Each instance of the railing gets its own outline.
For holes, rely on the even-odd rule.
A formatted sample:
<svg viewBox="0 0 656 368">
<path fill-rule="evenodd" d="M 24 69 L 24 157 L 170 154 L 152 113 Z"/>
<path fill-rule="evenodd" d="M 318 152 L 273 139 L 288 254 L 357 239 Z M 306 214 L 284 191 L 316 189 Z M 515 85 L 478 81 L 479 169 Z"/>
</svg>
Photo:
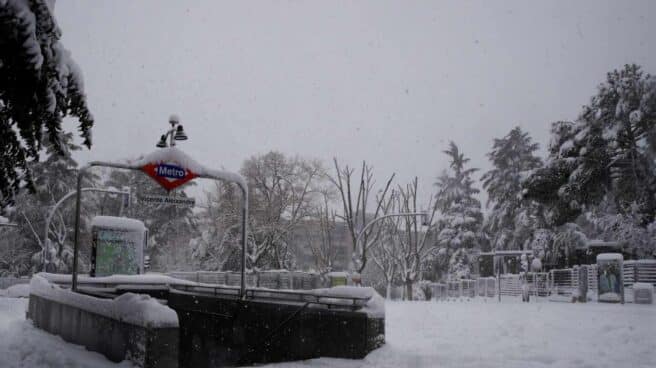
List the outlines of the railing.
<svg viewBox="0 0 656 368">
<path fill-rule="evenodd" d="M 187 280 L 169 283 L 163 282 L 111 282 L 94 280 L 89 278 L 78 280 L 78 290 L 83 293 L 100 297 L 113 297 L 118 291 L 133 290 L 143 291 L 148 290 L 157 290 L 168 291 L 173 290 L 189 294 L 240 300 L 239 280 L 235 286 L 225 285 L 193 284 Z M 282 290 L 251 288 L 245 290 L 245 299 L 253 301 L 273 301 L 291 303 L 310 303 L 332 309 L 340 309 L 354 311 L 363 308 L 371 297 L 332 295 L 324 295 L 312 290 Z M 71 280 L 60 279 L 51 282 L 65 288 L 70 288 Z"/>
<path fill-rule="evenodd" d="M 338 295 L 322 295 L 307 291 L 284 290 L 262 289 L 245 289 L 245 299 L 253 301 L 271 301 L 291 303 L 308 303 L 323 306 L 330 309 L 339 309 L 358 310 L 365 306 L 371 297 L 346 296 Z M 205 296 L 239 299 L 239 289 L 235 287 L 225 286 L 214 286 L 204 285 L 200 286 L 179 284 L 181 285 L 170 285 L 173 290 Z"/>
<path fill-rule="evenodd" d="M 624 261 L 624 282 L 625 286 L 629 286 L 636 282 L 649 283 L 656 286 L 656 260 L 639 260 L 635 261 Z"/>
<path fill-rule="evenodd" d="M 246 285 L 250 287 L 263 287 L 273 289 L 308 290 L 314 289 L 324 286 L 319 274 L 294 271 L 261 271 L 246 274 Z M 228 285 L 239 285 L 241 281 L 241 274 L 237 272 L 205 271 L 198 271 L 196 272 L 172 272 L 168 273 L 169 276 L 180 279 L 202 283 Z"/>
</svg>

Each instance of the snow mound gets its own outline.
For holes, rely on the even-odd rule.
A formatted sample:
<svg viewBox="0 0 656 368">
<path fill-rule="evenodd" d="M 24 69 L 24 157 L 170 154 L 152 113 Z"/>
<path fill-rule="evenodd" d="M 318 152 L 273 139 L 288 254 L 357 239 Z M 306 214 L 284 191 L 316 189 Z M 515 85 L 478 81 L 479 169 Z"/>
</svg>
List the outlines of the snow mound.
<svg viewBox="0 0 656 368">
<path fill-rule="evenodd" d="M 7 289 L 6 288 L 5 295 L 8 297 L 17 298 L 22 297 L 20 298 L 25 298 L 29 297 L 30 291 L 30 285 L 28 284 L 18 284 L 12 286 Z"/>
<path fill-rule="evenodd" d="M 114 299 L 102 299 L 73 292 L 50 283 L 43 275 L 37 273 L 30 282 L 30 293 L 53 301 L 74 307 L 93 313 L 124 322 L 144 327 L 179 327 L 178 316 L 175 311 L 160 303 L 155 299 L 147 295 L 141 295 L 130 293 L 124 294 Z"/>
</svg>

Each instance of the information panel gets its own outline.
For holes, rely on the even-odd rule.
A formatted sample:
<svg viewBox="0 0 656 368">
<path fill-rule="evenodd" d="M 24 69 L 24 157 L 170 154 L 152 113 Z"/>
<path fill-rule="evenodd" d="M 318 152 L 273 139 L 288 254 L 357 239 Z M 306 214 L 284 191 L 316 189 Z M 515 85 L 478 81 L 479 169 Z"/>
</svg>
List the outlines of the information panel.
<svg viewBox="0 0 656 368">
<path fill-rule="evenodd" d="M 131 275 L 143 273 L 143 250 L 147 233 L 143 223 L 137 220 L 100 216 L 94 219 L 92 226 L 92 234 L 93 238 L 91 260 L 91 276 L 106 276 L 118 274 Z"/>
</svg>

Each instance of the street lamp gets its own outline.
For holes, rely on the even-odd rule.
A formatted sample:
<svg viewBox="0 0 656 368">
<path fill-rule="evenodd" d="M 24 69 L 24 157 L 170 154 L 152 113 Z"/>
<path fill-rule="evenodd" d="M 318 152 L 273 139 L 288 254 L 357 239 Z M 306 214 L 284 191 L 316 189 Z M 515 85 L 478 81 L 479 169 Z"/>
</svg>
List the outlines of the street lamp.
<svg viewBox="0 0 656 368">
<path fill-rule="evenodd" d="M 180 123 L 180 118 L 174 114 L 170 116 L 169 121 L 171 127 L 165 134 L 161 136 L 160 141 L 156 145 L 156 147 L 161 148 L 172 147 L 176 146 L 175 141 L 182 141 L 188 139 L 183 127 Z M 167 143 L 167 139 L 170 141 Z"/>
</svg>

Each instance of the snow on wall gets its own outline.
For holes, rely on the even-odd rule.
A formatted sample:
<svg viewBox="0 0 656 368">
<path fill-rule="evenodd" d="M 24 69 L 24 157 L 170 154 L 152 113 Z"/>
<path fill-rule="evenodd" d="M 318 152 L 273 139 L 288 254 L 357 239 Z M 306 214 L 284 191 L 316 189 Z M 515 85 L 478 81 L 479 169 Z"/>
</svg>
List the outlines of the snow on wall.
<svg viewBox="0 0 656 368">
<path fill-rule="evenodd" d="M 313 295 L 328 298 L 334 297 L 363 298 L 367 298 L 369 299 L 362 309 L 358 311 L 367 313 L 368 316 L 374 318 L 385 318 L 385 299 L 377 293 L 373 288 L 369 287 L 341 286 L 331 288 L 317 289 L 310 291 Z M 335 299 L 330 302 L 339 303 L 351 303 L 351 300 L 345 300 Z"/>
<path fill-rule="evenodd" d="M 18 284 L 12 286 L 7 289 L 6 288 L 6 293 L 5 293 L 7 297 L 17 298 L 22 297 L 24 298 L 29 297 L 30 289 L 30 288 L 29 284 Z"/>
<path fill-rule="evenodd" d="M 122 295 L 114 299 L 102 299 L 73 292 L 51 283 L 41 274 L 36 274 L 30 282 L 30 293 L 37 296 L 117 320 L 144 327 L 178 327 L 179 323 L 177 315 L 173 309 L 161 304 L 155 299 L 147 295 L 128 293 Z"/>
<path fill-rule="evenodd" d="M 87 283 L 96 284 L 146 284 L 179 285 L 204 285 L 191 281 L 183 280 L 160 274 L 144 274 L 140 275 L 115 275 L 100 277 L 93 277 L 82 275 L 78 275 L 78 282 L 81 284 Z M 71 283 L 73 277 L 69 274 L 62 274 L 40 273 L 38 275 L 53 283 Z"/>
</svg>

